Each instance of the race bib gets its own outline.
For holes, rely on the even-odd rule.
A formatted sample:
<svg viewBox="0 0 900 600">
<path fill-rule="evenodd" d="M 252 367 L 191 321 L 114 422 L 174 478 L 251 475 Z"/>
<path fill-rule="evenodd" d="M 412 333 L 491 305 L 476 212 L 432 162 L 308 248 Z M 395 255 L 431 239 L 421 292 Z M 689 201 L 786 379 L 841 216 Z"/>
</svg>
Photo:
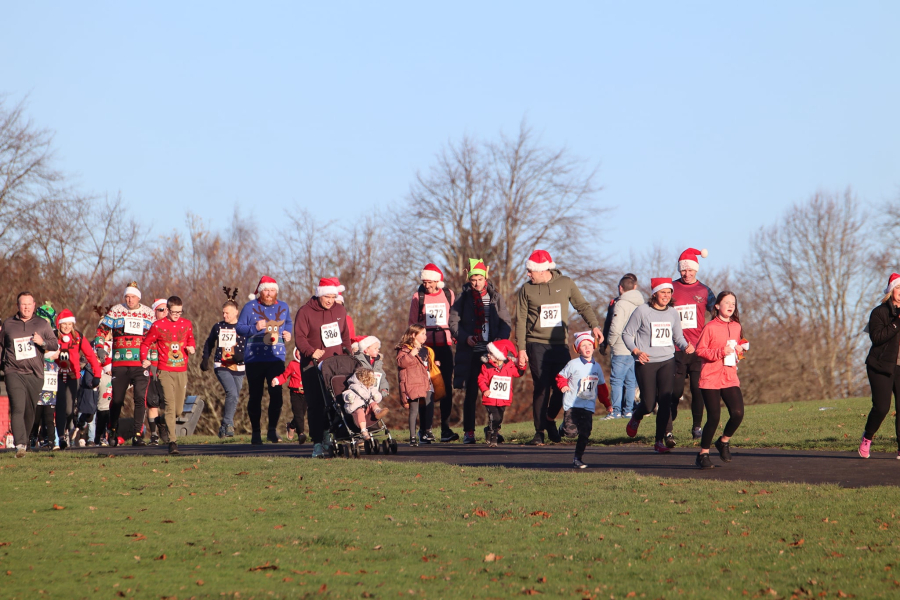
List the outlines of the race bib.
<svg viewBox="0 0 900 600">
<path fill-rule="evenodd" d="M 13 339 L 14 345 L 14 349 L 16 360 L 24 360 L 34 358 L 36 357 L 36 351 L 33 343 L 31 340 L 31 336 L 27 337 L 17 338 Z"/>
<path fill-rule="evenodd" d="M 380 383 L 382 379 L 383 375 L 384 374 L 379 373 L 375 373 L 376 381 L 376 389 L 380 389 Z"/>
<path fill-rule="evenodd" d="M 482 338 L 485 342 L 489 341 L 489 325 L 487 321 L 486 321 L 482 327 L 481 334 Z"/>
<path fill-rule="evenodd" d="M 446 327 L 448 324 L 447 308 L 445 304 L 439 303 L 425 303 L 425 309 L 426 327 Z"/>
<path fill-rule="evenodd" d="M 543 328 L 551 328 L 563 326 L 561 310 L 561 305 L 558 303 L 554 304 L 540 305 L 540 326 Z"/>
<path fill-rule="evenodd" d="M 323 344 L 326 348 L 328 348 L 339 345 L 342 343 L 341 333 L 338 325 L 336 322 L 321 326 L 321 336 Z"/>
<path fill-rule="evenodd" d="M 675 308 L 679 313 L 682 330 L 695 329 L 697 328 L 697 312 L 696 305 L 691 304 L 689 305 L 676 305 Z"/>
<path fill-rule="evenodd" d="M 673 346 L 672 329 L 672 324 L 669 322 L 651 322 L 651 347 L 669 347 Z"/>
<path fill-rule="evenodd" d="M 724 361 L 724 366 L 736 367 L 737 361 L 736 359 L 737 357 L 736 353 L 732 353 L 732 354 L 724 356 L 723 363 Z M 727 347 L 735 348 L 737 344 L 737 340 L 729 340 L 725 343 Z"/>
<path fill-rule="evenodd" d="M 599 380 L 598 376 L 588 376 L 581 379 L 579 383 L 578 393 L 577 394 L 579 398 L 590 400 L 595 398 L 597 393 L 597 388 Z"/>
<path fill-rule="evenodd" d="M 512 387 L 511 377 L 507 376 L 494 376 L 491 381 L 488 393 L 490 398 L 498 400 L 510 400 L 511 385 Z"/>
<path fill-rule="evenodd" d="M 234 347 L 236 344 L 236 330 L 230 329 L 220 328 L 218 339 L 218 346 L 223 349 L 228 349 Z"/>
<path fill-rule="evenodd" d="M 143 335 L 144 331 L 144 320 L 140 317 L 130 317 L 126 316 L 124 319 L 124 333 L 130 335 Z"/>
<path fill-rule="evenodd" d="M 58 372 L 50 371 L 44 371 L 44 381 L 42 389 L 44 391 L 53 392 L 57 392 L 58 388 Z"/>
</svg>

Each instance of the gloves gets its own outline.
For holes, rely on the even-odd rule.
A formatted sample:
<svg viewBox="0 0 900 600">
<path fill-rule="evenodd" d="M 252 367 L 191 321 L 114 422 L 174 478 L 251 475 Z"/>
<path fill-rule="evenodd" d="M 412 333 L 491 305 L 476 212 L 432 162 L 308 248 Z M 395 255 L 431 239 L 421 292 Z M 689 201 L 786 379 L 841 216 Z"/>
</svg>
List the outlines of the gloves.
<svg viewBox="0 0 900 600">
<path fill-rule="evenodd" d="M 201 371 L 206 372 L 209 370 L 209 358 L 207 357 L 201 361 L 200 366 Z"/>
</svg>

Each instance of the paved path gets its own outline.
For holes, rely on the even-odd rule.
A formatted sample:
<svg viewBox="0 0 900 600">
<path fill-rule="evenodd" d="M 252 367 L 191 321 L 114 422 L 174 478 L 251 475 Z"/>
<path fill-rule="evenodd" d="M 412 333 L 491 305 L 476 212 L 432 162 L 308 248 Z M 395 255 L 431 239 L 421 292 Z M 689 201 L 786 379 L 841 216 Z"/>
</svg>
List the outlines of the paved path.
<svg viewBox="0 0 900 600">
<path fill-rule="evenodd" d="M 877 485 L 900 485 L 900 462 L 894 453 L 873 453 L 872 458 L 863 461 L 855 452 L 813 451 L 792 451 L 776 449 L 733 449 L 734 460 L 727 464 L 721 462 L 715 450 L 711 453 L 715 469 L 703 471 L 693 466 L 697 451 L 692 448 L 677 448 L 668 454 L 658 455 L 648 446 L 633 444 L 620 446 L 590 446 L 583 459 L 591 467 L 585 471 L 628 470 L 647 475 L 700 479 L 741 480 L 775 482 L 831 483 L 846 487 L 863 487 Z M 413 448 L 401 443 L 397 455 L 363 456 L 370 460 L 438 462 L 469 466 L 498 466 L 517 468 L 570 471 L 574 445 L 553 445 L 542 447 L 504 445 L 491 450 L 484 445 L 436 444 Z M 281 456 L 308 458 L 312 449 L 311 444 L 300 445 L 283 443 L 258 446 L 239 444 L 224 444 L 178 445 L 182 456 L 219 456 L 234 457 L 257 456 Z M 125 446 L 114 448 L 94 448 L 74 449 L 75 452 L 89 451 L 105 455 L 165 455 L 168 450 L 164 446 L 138 448 Z"/>
</svg>

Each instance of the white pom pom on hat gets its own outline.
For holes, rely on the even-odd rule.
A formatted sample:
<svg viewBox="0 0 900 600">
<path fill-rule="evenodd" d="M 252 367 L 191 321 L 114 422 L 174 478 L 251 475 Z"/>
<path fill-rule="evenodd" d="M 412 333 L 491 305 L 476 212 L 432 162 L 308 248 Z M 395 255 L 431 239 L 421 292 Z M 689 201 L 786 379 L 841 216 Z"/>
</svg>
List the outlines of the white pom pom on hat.
<svg viewBox="0 0 900 600">
<path fill-rule="evenodd" d="M 708 250 L 706 249 L 698 250 L 694 248 L 689 248 L 680 254 L 678 265 L 678 271 L 686 269 L 691 269 L 697 271 L 699 270 L 698 256 L 704 258 L 708 258 Z"/>
<path fill-rule="evenodd" d="M 341 296 L 339 295 L 346 290 L 345 286 L 341 285 L 338 278 L 334 277 L 335 278 L 322 278 L 317 286 L 315 296 L 320 297 L 327 295 L 332 295 Z M 343 298 L 341 298 L 341 303 L 343 303 Z"/>
<path fill-rule="evenodd" d="M 259 295 L 261 291 L 268 290 L 273 290 L 278 291 L 278 285 L 275 279 L 270 277 L 266 275 L 263 275 L 260 280 L 255 293 L 248 295 L 248 299 L 252 301 L 256 299 Z"/>
<path fill-rule="evenodd" d="M 433 263 L 428 263 L 423 269 L 420 275 L 420 281 L 437 281 L 439 290 L 445 288 L 444 276 L 441 270 Z"/>
</svg>

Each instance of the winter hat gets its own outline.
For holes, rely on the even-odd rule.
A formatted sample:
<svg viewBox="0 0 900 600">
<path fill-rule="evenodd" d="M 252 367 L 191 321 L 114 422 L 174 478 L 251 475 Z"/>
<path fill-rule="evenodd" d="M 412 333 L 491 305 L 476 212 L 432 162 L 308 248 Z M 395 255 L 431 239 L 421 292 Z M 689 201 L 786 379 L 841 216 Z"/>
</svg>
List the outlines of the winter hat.
<svg viewBox="0 0 900 600">
<path fill-rule="evenodd" d="M 688 248 L 680 255 L 678 263 L 678 271 L 686 269 L 699 270 L 698 256 L 705 258 L 709 255 L 707 249 L 698 250 L 694 248 Z"/>
<path fill-rule="evenodd" d="M 345 287 L 341 285 L 338 278 L 334 277 L 335 278 L 322 278 L 317 286 L 315 296 L 320 297 L 327 295 L 333 295 L 340 296 L 341 292 L 345 291 Z"/>
<path fill-rule="evenodd" d="M 420 280 L 425 281 L 438 281 L 438 289 L 443 289 L 445 286 L 443 273 L 437 266 L 432 263 L 428 263 L 423 269 L 420 275 Z"/>
<path fill-rule="evenodd" d="M 556 268 L 556 264 L 552 260 L 550 254 L 544 250 L 535 250 L 530 256 L 526 264 L 526 269 L 533 272 L 544 271 Z"/>
<path fill-rule="evenodd" d="M 661 290 L 667 289 L 672 290 L 674 289 L 671 278 L 661 277 L 659 278 L 651 278 L 651 295 L 656 293 Z"/>
<path fill-rule="evenodd" d="M 260 280 L 256 289 L 255 293 L 248 295 L 249 300 L 255 300 L 259 295 L 261 291 L 268 290 L 274 290 L 277 292 L 279 288 L 276 280 L 266 275 L 263 275 Z"/>
<path fill-rule="evenodd" d="M 36 312 L 38 316 L 44 319 L 52 325 L 56 321 L 57 311 L 52 307 L 52 303 L 49 301 L 45 301 L 43 305 L 37 308 Z"/>
<path fill-rule="evenodd" d="M 489 343 L 487 346 L 488 353 L 495 358 L 499 360 L 505 361 L 515 357 L 516 353 L 516 348 L 510 340 L 502 339 Z"/>
<path fill-rule="evenodd" d="M 138 286 L 137 282 L 133 281 L 128 284 L 125 290 L 123 295 L 134 295 L 141 299 L 142 295 L 140 291 L 137 286 Z"/>
<path fill-rule="evenodd" d="M 574 347 L 576 351 L 584 341 L 590 341 L 594 346 L 594 337 L 592 331 L 586 331 L 575 333 L 574 340 Z"/>
<path fill-rule="evenodd" d="M 885 294 L 889 293 L 896 287 L 900 284 L 900 274 L 894 273 L 890 276 L 887 287 L 885 289 Z"/>
<path fill-rule="evenodd" d="M 369 335 L 362 338 L 359 342 L 359 351 L 363 352 L 369 347 L 375 344 L 380 344 L 380 341 L 377 337 Z"/>
<path fill-rule="evenodd" d="M 58 328 L 61 323 L 75 323 L 76 321 L 74 314 L 68 309 L 64 309 L 56 316 L 56 327 Z"/>
<path fill-rule="evenodd" d="M 359 345 L 360 341 L 366 337 L 364 336 L 352 336 L 350 342 L 351 340 L 351 353 L 355 353 L 360 350 Z"/>
<path fill-rule="evenodd" d="M 483 259 L 473 259 L 468 259 L 469 263 L 469 269 L 467 273 L 467 277 L 470 278 L 475 275 L 481 275 L 487 278 L 488 271 L 488 267 L 484 263 Z"/>
<path fill-rule="evenodd" d="M 158 307 L 163 306 L 167 306 L 167 299 L 158 299 L 153 302 L 153 303 L 151 307 L 154 312 L 155 312 Z"/>
</svg>

